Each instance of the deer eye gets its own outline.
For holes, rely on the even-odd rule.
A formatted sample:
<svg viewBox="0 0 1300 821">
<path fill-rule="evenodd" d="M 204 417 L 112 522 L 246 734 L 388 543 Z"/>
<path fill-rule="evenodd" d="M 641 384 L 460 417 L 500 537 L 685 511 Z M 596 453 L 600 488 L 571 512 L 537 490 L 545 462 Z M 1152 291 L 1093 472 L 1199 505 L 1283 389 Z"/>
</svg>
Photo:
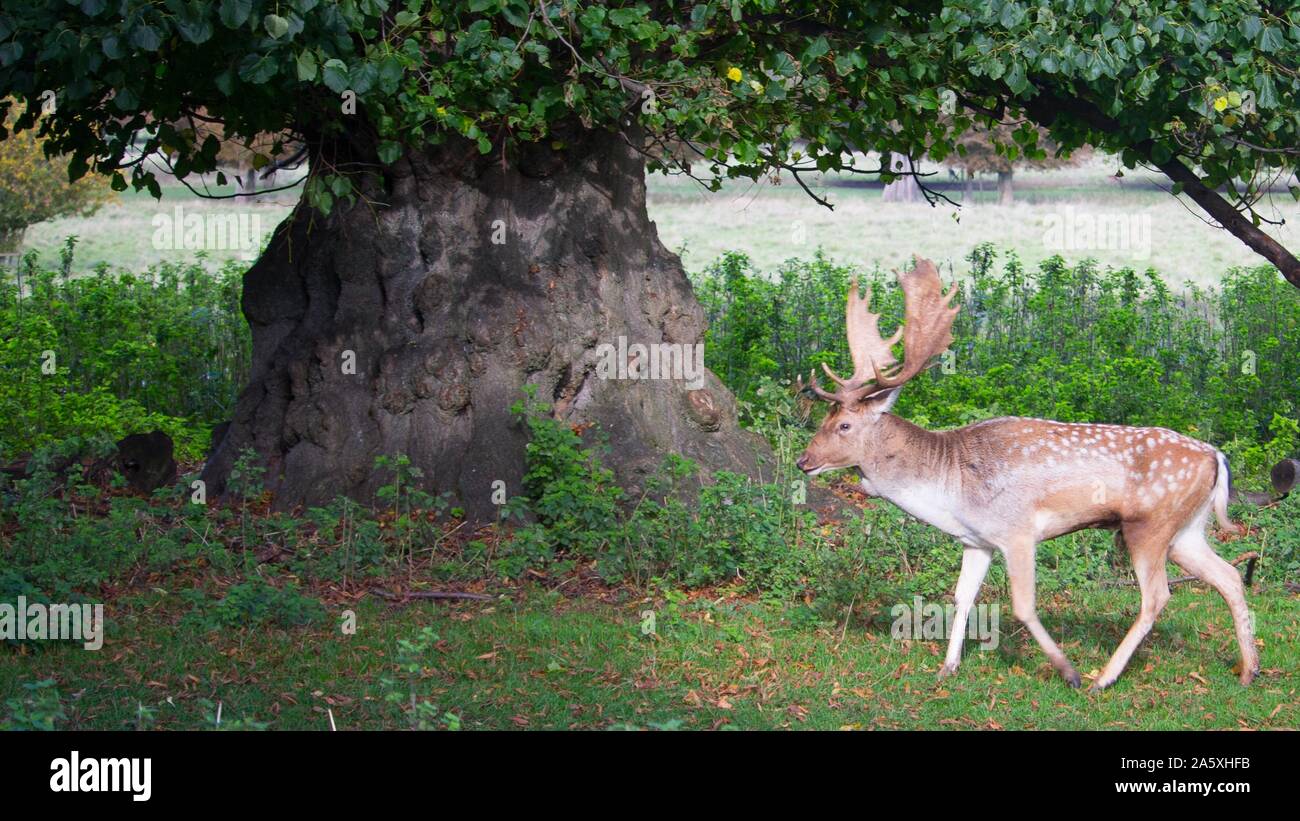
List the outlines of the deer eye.
<svg viewBox="0 0 1300 821">
<path fill-rule="evenodd" d="M 851 429 L 851 424 L 847 422 L 844 422 L 839 425 L 839 431 L 847 431 Z"/>
</svg>

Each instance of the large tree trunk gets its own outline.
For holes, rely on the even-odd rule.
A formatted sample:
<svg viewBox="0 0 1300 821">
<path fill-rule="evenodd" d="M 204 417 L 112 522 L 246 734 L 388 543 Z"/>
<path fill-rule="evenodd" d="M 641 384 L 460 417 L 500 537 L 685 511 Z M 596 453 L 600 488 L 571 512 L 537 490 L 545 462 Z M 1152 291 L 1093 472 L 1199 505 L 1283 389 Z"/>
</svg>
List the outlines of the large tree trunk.
<svg viewBox="0 0 1300 821">
<path fill-rule="evenodd" d="M 612 449 L 603 457 L 624 485 L 636 489 L 669 451 L 683 454 L 708 467 L 757 474 L 757 457 L 768 452 L 761 438 L 738 429 L 733 397 L 710 371 L 702 381 L 603 378 L 597 371 L 605 345 L 700 344 L 704 318 L 677 256 L 664 249 L 646 212 L 643 161 L 618 134 L 590 132 L 577 135 L 566 149 L 536 148 L 509 164 L 461 145 L 408 153 L 364 194 L 374 202 L 337 207 L 327 218 L 301 204 L 276 230 L 269 248 L 245 276 L 243 306 L 253 333 L 251 380 L 203 472 L 211 493 L 221 493 L 238 453 L 252 447 L 267 470 L 265 481 L 279 509 L 328 501 L 340 493 L 366 500 L 390 478 L 373 470 L 375 456 L 405 454 L 423 471 L 428 490 L 451 493 L 475 520 L 494 517 L 493 483 L 503 480 L 510 496 L 520 493 L 527 431 L 509 411 L 529 383 L 563 421 L 581 429 L 589 443 L 606 437 Z"/>
</svg>

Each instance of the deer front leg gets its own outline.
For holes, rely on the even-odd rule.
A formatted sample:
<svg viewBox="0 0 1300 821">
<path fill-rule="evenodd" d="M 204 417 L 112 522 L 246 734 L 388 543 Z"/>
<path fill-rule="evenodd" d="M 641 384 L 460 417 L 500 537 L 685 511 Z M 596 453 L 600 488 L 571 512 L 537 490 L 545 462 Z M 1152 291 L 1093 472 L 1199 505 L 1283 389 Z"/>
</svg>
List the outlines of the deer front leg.
<svg viewBox="0 0 1300 821">
<path fill-rule="evenodd" d="M 1035 592 L 1035 543 L 1032 539 L 1026 538 L 1003 547 L 1003 552 L 1006 559 L 1014 614 L 1035 639 L 1049 658 L 1054 668 L 1072 687 L 1079 687 L 1081 682 L 1080 676 L 1061 650 L 1038 620 L 1036 613 Z"/>
<path fill-rule="evenodd" d="M 977 596 L 991 562 L 992 551 L 981 548 L 967 546 L 964 550 L 961 569 L 955 592 L 955 611 L 945 661 L 940 670 L 940 678 L 956 673 L 959 666 L 969 613 Z"/>
</svg>

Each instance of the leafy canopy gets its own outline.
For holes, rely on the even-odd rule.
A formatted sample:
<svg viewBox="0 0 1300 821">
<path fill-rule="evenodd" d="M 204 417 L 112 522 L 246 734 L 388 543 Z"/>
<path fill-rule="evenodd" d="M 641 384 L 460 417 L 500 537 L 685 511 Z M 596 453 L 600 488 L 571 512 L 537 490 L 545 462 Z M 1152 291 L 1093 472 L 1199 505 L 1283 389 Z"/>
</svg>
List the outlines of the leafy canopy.
<svg viewBox="0 0 1300 821">
<path fill-rule="evenodd" d="M 215 170 L 221 138 L 196 126 L 204 118 L 219 120 L 224 138 L 250 140 L 259 133 L 301 138 L 312 148 L 313 171 L 307 194 L 321 207 L 350 192 L 346 176 L 330 160 L 329 147 L 342 135 L 368 133 L 375 162 L 394 162 L 407 147 L 440 144 L 457 135 L 487 154 L 530 141 L 552 141 L 558 150 L 573 127 L 615 128 L 635 117 L 646 133 L 652 168 L 673 164 L 654 144 L 669 141 L 721 176 L 845 169 L 853 147 L 944 158 L 958 150 L 958 137 L 975 121 L 1027 110 L 1064 152 L 1086 143 L 1123 153 L 1127 165 L 1185 160 L 1211 188 L 1236 180 L 1233 204 L 1259 222 L 1251 207 L 1265 181 L 1297 167 L 1300 11 L 1246 0 L 1038 0 L 954 0 L 916 3 L 731 0 L 708 2 L 581 2 L 577 0 L 464 0 L 460 2 L 271 0 L 3 0 L 0 4 L 0 91 L 27 101 L 16 128 L 39 127 L 53 153 L 67 154 L 73 179 L 93 170 L 158 194 L 158 183 L 140 156 L 163 152 L 181 177 Z M 1042 158 L 1036 128 L 1026 122 L 1001 149 L 1011 158 Z M 56 111 L 38 118 L 44 91 L 54 92 Z"/>
</svg>

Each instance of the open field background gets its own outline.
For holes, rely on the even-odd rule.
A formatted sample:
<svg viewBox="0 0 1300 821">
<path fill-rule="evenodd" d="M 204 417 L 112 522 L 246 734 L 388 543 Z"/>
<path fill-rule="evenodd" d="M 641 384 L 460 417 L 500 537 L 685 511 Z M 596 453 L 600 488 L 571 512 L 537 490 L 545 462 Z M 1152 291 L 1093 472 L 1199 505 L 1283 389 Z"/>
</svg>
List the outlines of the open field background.
<svg viewBox="0 0 1300 821">
<path fill-rule="evenodd" d="M 1049 171 L 1024 170 L 1016 173 L 1016 203 L 999 207 L 994 177 L 982 175 L 971 200 L 961 206 L 882 202 L 878 184 L 864 185 L 861 178 L 806 178 L 815 192 L 832 202 L 834 211 L 817 204 L 789 177 L 779 182 L 727 181 L 720 192 L 709 192 L 687 177 L 648 176 L 649 211 L 666 246 L 680 254 L 688 270 L 698 269 L 727 251 L 742 250 L 761 268 L 769 271 L 791 257 L 808 257 L 819 247 L 835 261 L 868 269 L 899 267 L 916 252 L 961 272 L 960 261 L 979 243 L 991 238 L 1029 263 L 1060 253 L 1070 259 L 1093 257 L 1103 266 L 1155 268 L 1175 286 L 1187 280 L 1204 286 L 1217 280 L 1229 267 L 1260 264 L 1262 260 L 1231 235 L 1204 222 L 1204 213 L 1188 200 L 1166 194 L 1167 184 L 1139 169 L 1113 179 L 1119 164 L 1099 155 L 1076 167 Z M 180 185 L 170 185 L 159 202 L 144 193 L 126 192 L 93 217 L 58 219 L 32 227 L 23 248 L 36 251 L 45 265 L 57 264 L 59 247 L 69 234 L 79 237 L 76 270 L 84 272 L 103 262 L 134 270 L 193 254 L 154 246 L 155 219 L 181 205 L 186 213 L 255 215 L 266 238 L 296 202 L 297 189 L 246 199 L 202 200 Z M 1063 220 L 1096 217 L 1125 219 L 1149 236 L 1150 243 L 1122 249 L 1103 242 L 1081 247 L 1061 247 L 1048 235 L 1052 217 Z M 1291 247 L 1300 246 L 1300 206 L 1283 190 L 1263 212 L 1287 224 L 1264 229 Z M 963 192 L 942 167 L 921 166 L 946 195 L 962 203 Z M 210 249 L 203 253 L 216 262 L 250 256 L 239 250 Z"/>
</svg>

